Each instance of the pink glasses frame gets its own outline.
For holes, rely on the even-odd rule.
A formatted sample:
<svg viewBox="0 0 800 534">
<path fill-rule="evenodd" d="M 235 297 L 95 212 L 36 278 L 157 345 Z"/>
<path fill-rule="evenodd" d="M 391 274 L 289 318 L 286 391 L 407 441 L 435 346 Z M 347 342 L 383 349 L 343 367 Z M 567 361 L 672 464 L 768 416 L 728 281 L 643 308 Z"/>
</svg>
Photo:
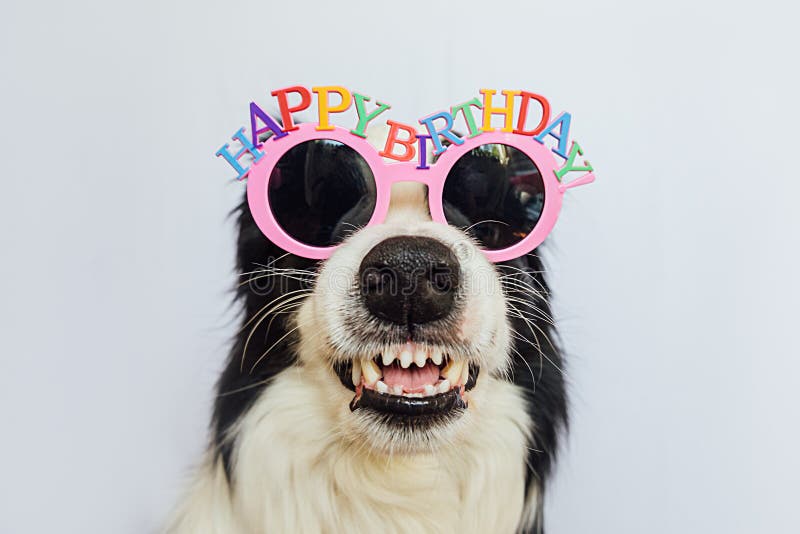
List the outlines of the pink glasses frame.
<svg viewBox="0 0 800 534">
<path fill-rule="evenodd" d="M 338 246 L 316 247 L 297 241 L 283 230 L 269 206 L 269 180 L 273 169 L 286 152 L 301 143 L 313 140 L 331 140 L 341 142 L 354 150 L 367 162 L 373 173 L 376 185 L 376 203 L 374 212 L 367 226 L 379 224 L 385 220 L 390 204 L 391 184 L 398 182 L 414 181 L 427 185 L 430 211 L 433 221 L 447 225 L 442 203 L 444 184 L 448 173 L 457 160 L 472 149 L 485 144 L 505 144 L 520 150 L 534 162 L 540 171 L 545 189 L 545 199 L 543 211 L 531 233 L 514 245 L 503 249 L 482 251 L 492 263 L 509 260 L 529 253 L 542 243 L 554 226 L 560 212 L 564 193 L 568 188 L 592 182 L 595 174 L 590 172 L 569 183 L 560 183 L 554 173 L 558 169 L 556 161 L 549 148 L 529 137 L 497 131 L 484 133 L 466 140 L 460 145 L 450 145 L 440 156 L 436 162 L 425 169 L 418 169 L 416 158 L 406 162 L 387 162 L 367 140 L 353 134 L 347 129 L 334 126 L 332 130 L 317 130 L 315 123 L 304 123 L 280 138 L 274 137 L 264 143 L 264 155 L 249 171 L 247 189 L 248 204 L 257 226 L 273 243 L 290 253 L 313 259 L 327 259 Z"/>
</svg>

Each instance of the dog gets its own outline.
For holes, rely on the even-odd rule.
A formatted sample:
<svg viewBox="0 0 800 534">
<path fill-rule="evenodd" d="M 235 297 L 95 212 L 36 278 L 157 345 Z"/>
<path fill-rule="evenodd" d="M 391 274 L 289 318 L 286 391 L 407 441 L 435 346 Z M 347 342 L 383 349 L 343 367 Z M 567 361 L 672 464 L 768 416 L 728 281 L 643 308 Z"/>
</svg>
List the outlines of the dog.
<svg viewBox="0 0 800 534">
<path fill-rule="evenodd" d="M 480 251 L 481 241 L 466 227 L 432 222 L 424 184 L 403 181 L 392 186 L 388 217 L 380 224 L 366 226 L 359 207 L 335 213 L 330 233 L 338 236 L 339 248 L 327 260 L 319 261 L 285 253 L 260 232 L 245 200 L 238 208 L 237 268 L 241 279 L 235 295 L 242 308 L 242 324 L 217 385 L 210 444 L 194 480 L 165 530 L 170 534 L 210 534 L 410 532 L 441 533 L 543 533 L 543 495 L 568 418 L 563 356 L 556 341 L 542 259 L 537 251 L 493 265 Z M 343 156 L 332 156 L 322 148 L 301 153 L 303 171 L 316 177 L 358 164 Z M 301 229 L 315 226 L 303 209 L 288 202 L 286 215 Z M 327 192 L 310 187 L 303 199 L 348 198 L 342 191 Z"/>
</svg>

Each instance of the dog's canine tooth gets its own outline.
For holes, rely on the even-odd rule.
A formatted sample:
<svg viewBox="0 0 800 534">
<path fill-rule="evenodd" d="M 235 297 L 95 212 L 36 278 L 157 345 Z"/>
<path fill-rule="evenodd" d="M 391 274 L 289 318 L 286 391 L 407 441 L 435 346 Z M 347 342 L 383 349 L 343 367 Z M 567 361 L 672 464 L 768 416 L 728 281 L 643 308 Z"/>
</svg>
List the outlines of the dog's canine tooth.
<svg viewBox="0 0 800 534">
<path fill-rule="evenodd" d="M 434 348 L 431 353 L 431 358 L 434 364 L 439 365 L 441 365 L 443 358 L 441 349 L 435 348 Z"/>
<path fill-rule="evenodd" d="M 437 389 L 438 393 L 445 393 L 449 391 L 451 386 L 451 384 L 449 380 L 445 379 L 445 380 L 441 381 Z"/>
<path fill-rule="evenodd" d="M 460 381 L 459 384 L 462 385 L 466 385 L 467 382 L 469 377 L 469 365 L 468 363 L 464 363 L 462 372 L 460 377 Z"/>
<path fill-rule="evenodd" d="M 401 385 L 396 385 L 391 388 L 391 393 L 394 395 L 402 395 L 403 393 L 403 386 Z"/>
<path fill-rule="evenodd" d="M 436 387 L 432 385 L 428 384 L 424 385 L 424 392 L 425 396 L 430 396 L 434 395 L 437 391 Z"/>
<path fill-rule="evenodd" d="M 413 360 L 413 356 L 411 352 L 408 348 L 404 348 L 399 357 L 401 364 L 402 368 L 408 368 L 411 364 Z"/>
<path fill-rule="evenodd" d="M 361 367 L 365 382 L 368 385 L 374 385 L 382 376 L 381 372 L 377 364 L 373 360 L 369 359 L 363 359 L 361 362 Z"/>
<path fill-rule="evenodd" d="M 446 379 L 452 384 L 458 384 L 461 377 L 465 362 L 461 360 L 450 360 L 447 364 L 442 371 L 442 376 Z"/>
<path fill-rule="evenodd" d="M 394 360 L 394 351 L 388 347 L 382 352 L 381 360 L 384 366 L 390 366 Z"/>
<path fill-rule="evenodd" d="M 352 381 L 354 386 L 359 386 L 361 381 L 361 377 L 362 373 L 360 360 L 356 359 L 352 361 Z"/>
<path fill-rule="evenodd" d="M 427 359 L 427 352 L 424 347 L 419 346 L 414 355 L 414 363 L 419 367 L 424 367 L 426 363 Z"/>
<path fill-rule="evenodd" d="M 379 380 L 376 384 L 375 388 L 378 393 L 386 394 L 389 390 L 388 386 L 384 382 Z"/>
</svg>

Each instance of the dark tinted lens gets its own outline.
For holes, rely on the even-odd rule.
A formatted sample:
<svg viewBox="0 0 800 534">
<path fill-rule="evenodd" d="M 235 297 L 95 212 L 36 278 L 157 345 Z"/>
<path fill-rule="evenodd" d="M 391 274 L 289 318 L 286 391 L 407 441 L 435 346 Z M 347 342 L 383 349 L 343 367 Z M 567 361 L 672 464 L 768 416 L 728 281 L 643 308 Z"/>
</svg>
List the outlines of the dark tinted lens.
<svg viewBox="0 0 800 534">
<path fill-rule="evenodd" d="M 489 249 L 502 249 L 517 243 L 533 230 L 543 211 L 545 194 L 541 175 L 534 162 L 518 149 L 502 144 L 487 144 L 476 148 L 461 157 L 449 172 L 444 186 L 443 201 L 445 215 L 449 223 L 465 230 Z"/>
<path fill-rule="evenodd" d="M 269 185 L 269 202 L 276 219 L 284 231 L 300 242 L 315 246 L 329 246 L 339 243 L 350 233 L 368 222 L 374 210 L 376 199 L 375 179 L 365 160 L 354 150 L 339 142 L 330 140 L 314 140 L 302 143 L 292 148 L 281 158 L 271 174 Z"/>
</svg>

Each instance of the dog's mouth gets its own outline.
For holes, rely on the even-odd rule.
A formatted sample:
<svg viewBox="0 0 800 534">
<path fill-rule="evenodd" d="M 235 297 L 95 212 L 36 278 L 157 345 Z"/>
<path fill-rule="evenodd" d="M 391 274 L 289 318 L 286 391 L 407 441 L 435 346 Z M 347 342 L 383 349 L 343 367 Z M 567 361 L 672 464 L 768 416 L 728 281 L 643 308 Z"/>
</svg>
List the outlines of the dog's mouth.
<svg viewBox="0 0 800 534">
<path fill-rule="evenodd" d="M 334 368 L 344 386 L 354 391 L 355 395 L 350 404 L 350 410 L 367 409 L 387 415 L 408 418 L 419 418 L 450 414 L 468 408 L 465 393 L 474 387 L 479 371 L 479 367 L 464 360 L 451 358 L 446 351 L 438 347 L 429 347 L 409 342 L 402 346 L 390 347 L 371 357 L 336 363 Z"/>
</svg>

